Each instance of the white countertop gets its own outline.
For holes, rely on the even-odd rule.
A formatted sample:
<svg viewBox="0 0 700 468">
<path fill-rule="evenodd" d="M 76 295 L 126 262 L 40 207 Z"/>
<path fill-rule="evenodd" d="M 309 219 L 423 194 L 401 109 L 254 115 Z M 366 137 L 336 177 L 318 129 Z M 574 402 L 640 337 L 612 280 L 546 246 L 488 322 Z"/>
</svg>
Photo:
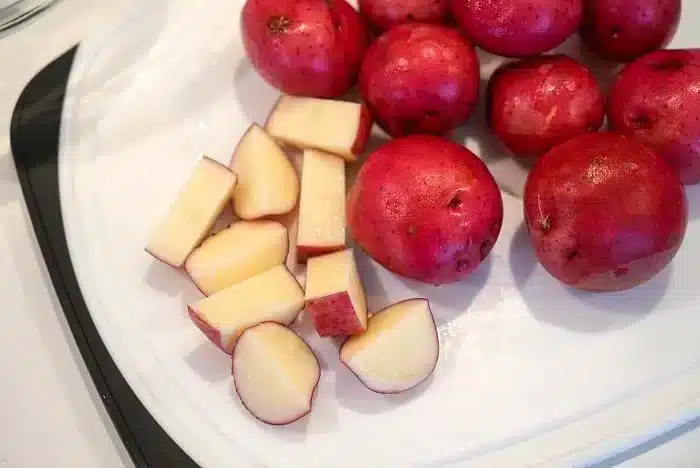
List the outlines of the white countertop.
<svg viewBox="0 0 700 468">
<path fill-rule="evenodd" d="M 0 333 L 0 375 L 4 376 L 0 399 L 0 468 L 84 467 L 115 468 L 133 466 L 103 406 L 80 356 L 55 295 L 28 217 L 10 153 L 9 124 L 15 102 L 23 88 L 36 72 L 103 23 L 109 16 L 118 14 L 134 0 L 60 0 L 55 6 L 32 21 L 0 37 L 0 65 L 3 71 L 0 80 L 0 260 L 0 295 L 4 300 L 4 321 Z M 661 467 L 688 468 L 700 466 L 700 430 L 683 436 L 624 465 L 632 468 Z"/>
</svg>

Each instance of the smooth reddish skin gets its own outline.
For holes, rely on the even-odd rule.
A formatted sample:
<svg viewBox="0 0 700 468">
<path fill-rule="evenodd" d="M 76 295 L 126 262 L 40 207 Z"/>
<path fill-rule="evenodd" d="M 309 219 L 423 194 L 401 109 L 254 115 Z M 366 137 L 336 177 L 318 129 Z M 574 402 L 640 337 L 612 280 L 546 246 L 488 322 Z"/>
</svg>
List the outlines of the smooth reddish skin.
<svg viewBox="0 0 700 468">
<path fill-rule="evenodd" d="M 221 335 L 219 330 L 211 326 L 199 316 L 199 314 L 190 306 L 188 306 L 188 314 L 191 320 L 197 327 L 210 341 L 227 354 L 231 354 L 231 350 L 227 350 L 221 339 Z"/>
<path fill-rule="evenodd" d="M 358 0 L 359 12 L 379 31 L 385 31 L 404 23 L 422 23 L 443 24 L 448 22 L 449 14 L 450 0 Z"/>
<path fill-rule="evenodd" d="M 246 403 L 240 395 L 236 386 L 236 382 L 233 361 L 233 357 L 235 354 L 235 345 L 232 354 L 231 373 L 233 377 L 234 385 L 233 384 L 234 390 L 244 408 L 254 417 L 261 422 L 269 425 L 278 426 L 288 425 L 296 422 L 309 415 L 313 408 L 313 404 L 317 391 L 320 380 L 321 373 L 320 368 L 320 362 L 317 355 L 301 336 L 293 330 L 289 329 L 292 331 L 304 342 L 315 358 L 317 362 L 319 370 L 318 377 L 315 385 L 311 393 L 311 399 L 308 411 L 289 421 L 274 422 L 262 420 L 248 407 Z M 286 325 L 277 322 L 267 321 L 246 329 L 241 335 L 242 336 L 245 332 L 258 326 L 273 323 L 286 327 Z M 236 345 L 239 344 L 237 340 Z"/>
<path fill-rule="evenodd" d="M 522 57 L 541 54 L 558 46 L 571 36 L 579 27 L 583 12 L 582 0 L 452 0 L 453 15 L 458 25 L 476 45 L 491 53 L 508 57 Z"/>
<path fill-rule="evenodd" d="M 680 20 L 682 0 L 584 0 L 584 15 L 581 27 L 581 36 L 585 44 L 593 51 L 604 58 L 624 62 L 633 60 L 647 53 L 663 47 L 672 37 Z"/>
<path fill-rule="evenodd" d="M 684 238 L 687 226 L 688 208 L 685 192 L 677 177 L 663 159 L 643 144 L 622 135 L 606 132 L 585 135 L 558 146 L 537 161 L 526 183 L 524 202 L 526 225 L 537 257 L 546 270 L 560 281 L 577 289 L 600 292 L 625 290 L 646 282 L 663 270 L 675 256 Z"/>
<path fill-rule="evenodd" d="M 360 121 L 358 133 L 355 141 L 351 149 L 352 153 L 356 155 L 360 155 L 365 151 L 372 129 L 373 123 L 374 123 L 370 109 L 364 104 L 361 107 Z"/>
<path fill-rule="evenodd" d="M 358 334 L 366 331 L 362 327 L 355 313 L 353 304 L 347 292 L 343 292 L 320 298 L 312 299 L 306 302 L 305 311 L 310 314 L 318 335 L 322 337 L 339 337 Z"/>
<path fill-rule="evenodd" d="M 437 326 L 435 326 L 435 332 L 436 352 L 432 370 L 424 379 L 414 385 L 413 387 L 399 391 L 389 391 L 383 392 L 373 388 L 341 358 L 343 345 L 351 338 L 349 337 L 343 341 L 339 349 L 339 360 L 367 389 L 377 394 L 392 395 L 401 393 L 408 391 L 421 385 L 432 377 L 438 362 L 440 354 L 440 347 L 439 338 L 437 332 Z M 435 318 L 429 303 L 429 300 L 424 298 L 414 298 L 397 302 L 378 312 L 373 315 L 377 315 L 394 306 L 410 300 L 420 299 L 428 302 L 428 306 L 434 325 L 435 323 Z"/>
<path fill-rule="evenodd" d="M 314 257 L 328 254 L 340 251 L 346 248 L 344 245 L 336 246 L 311 246 L 297 245 L 297 262 L 302 265 L 307 263 L 308 259 Z"/>
<path fill-rule="evenodd" d="M 356 242 L 369 256 L 394 273 L 426 283 L 437 285 L 453 283 L 469 276 L 490 253 L 500 233 L 503 216 L 503 205 L 500 191 L 493 177 L 481 160 L 466 148 L 437 137 L 425 135 L 415 135 L 391 141 L 372 153 L 360 170 L 357 178 L 349 193 L 347 209 L 349 228 Z"/>
<path fill-rule="evenodd" d="M 367 48 L 369 40 L 367 29 L 360 15 L 344 0 L 247 0 L 242 12 L 241 27 L 245 51 L 253 66 L 268 83 L 287 94 L 325 98 L 339 97 L 355 85 L 359 68 Z"/>
<path fill-rule="evenodd" d="M 467 119 L 471 114 L 478 98 L 480 78 L 478 60 L 473 48 L 457 31 L 443 26 L 422 24 L 405 24 L 391 29 L 374 42 L 368 51 L 360 71 L 359 87 L 363 100 L 369 107 L 378 124 L 393 137 L 397 137 L 415 133 L 442 135 L 452 130 Z"/>
<path fill-rule="evenodd" d="M 690 185 L 700 183 L 700 49 L 688 50 L 678 50 L 656 51 L 641 58 L 626 67 L 613 85 L 608 102 L 608 117 L 611 128 L 618 132 L 634 137 L 655 149 L 676 171 L 683 183 Z"/>
<path fill-rule="evenodd" d="M 582 64 L 566 56 L 558 55 L 528 58 L 505 65 L 494 73 L 490 81 L 488 91 L 488 119 L 491 129 L 516 156 L 531 158 L 540 156 L 556 145 L 583 134 L 599 130 L 605 118 L 605 97 L 592 73 Z"/>
</svg>

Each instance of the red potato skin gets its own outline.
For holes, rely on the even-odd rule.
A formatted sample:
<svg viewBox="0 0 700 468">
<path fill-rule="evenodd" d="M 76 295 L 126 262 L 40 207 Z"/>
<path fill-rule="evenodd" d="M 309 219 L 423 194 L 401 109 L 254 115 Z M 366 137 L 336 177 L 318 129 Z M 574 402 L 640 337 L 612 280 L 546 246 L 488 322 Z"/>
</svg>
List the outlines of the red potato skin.
<svg viewBox="0 0 700 468">
<path fill-rule="evenodd" d="M 305 311 L 310 314 L 318 335 L 322 337 L 341 337 L 363 333 L 365 330 L 357 318 L 352 302 L 346 291 L 321 298 L 312 299 L 306 302 Z"/>
<path fill-rule="evenodd" d="M 553 147 L 579 135 L 600 130 L 605 116 L 605 97 L 594 76 L 583 64 L 563 55 L 528 58 L 505 65 L 496 71 L 490 81 L 488 91 L 488 120 L 491 129 L 517 157 L 532 158 L 539 157 Z"/>
<path fill-rule="evenodd" d="M 231 354 L 232 350 L 231 347 L 222 342 L 221 334 L 218 330 L 210 326 L 206 321 L 202 320 L 198 313 L 190 306 L 188 306 L 188 315 L 192 321 L 197 327 L 210 341 L 227 354 Z"/>
<path fill-rule="evenodd" d="M 509 57 L 523 57 L 541 54 L 560 45 L 579 28 L 583 12 L 582 0 L 451 0 L 453 16 L 456 22 L 474 44 L 493 54 Z"/>
<path fill-rule="evenodd" d="M 361 107 L 360 122 L 357 137 L 351 149 L 352 153 L 358 156 L 364 152 L 371 135 L 372 129 L 374 122 L 371 112 L 368 106 L 363 104 Z"/>
<path fill-rule="evenodd" d="M 368 32 L 361 16 L 344 0 L 247 0 L 242 11 L 241 24 L 244 48 L 254 68 L 269 84 L 287 94 L 324 98 L 333 98 L 342 95 L 355 85 L 359 68 L 369 42 Z"/>
<path fill-rule="evenodd" d="M 680 19 L 682 0 L 584 0 L 584 14 L 580 32 L 584 42 L 593 52 L 602 57 L 613 61 L 628 62 L 657 49 L 662 48 L 671 38 L 675 32 Z"/>
<path fill-rule="evenodd" d="M 450 0 L 358 0 L 359 12 L 368 20 L 377 31 L 385 31 L 401 24 L 410 23 L 420 23 L 443 24 L 447 23 L 449 16 Z"/>
<path fill-rule="evenodd" d="M 235 353 L 235 345 L 233 350 L 230 354 L 232 355 L 232 363 L 231 372 L 233 379 L 233 384 L 234 390 L 240 401 L 243 406 L 249 414 L 262 423 L 274 426 L 283 426 L 292 424 L 304 418 L 311 412 L 313 405 L 313 401 L 316 395 L 321 376 L 320 367 L 320 362 L 317 355 L 301 336 L 293 330 L 289 329 L 293 332 L 298 335 L 300 339 L 304 342 L 315 358 L 319 369 L 317 380 L 311 394 L 311 401 L 309 406 L 310 410 L 300 415 L 296 418 L 288 421 L 266 421 L 259 418 L 247 405 L 245 401 L 241 398 L 236 385 L 235 374 L 234 370 L 233 357 Z M 286 325 L 276 322 L 266 321 L 247 329 L 240 335 L 242 336 L 246 331 L 259 326 L 272 323 L 286 327 Z"/>
<path fill-rule="evenodd" d="M 352 369 L 342 358 L 342 351 L 343 347 L 350 337 L 346 338 L 341 345 L 339 349 L 339 360 L 367 389 L 377 394 L 392 395 L 402 393 L 417 387 L 429 380 L 432 376 L 439 360 L 440 350 L 439 339 L 436 325 L 435 330 L 435 338 L 437 353 L 436 353 L 431 373 L 422 380 L 410 388 L 393 391 L 380 391 L 374 388 Z M 373 315 L 378 315 L 390 307 L 412 300 L 417 300 L 415 299 L 423 300 L 428 303 L 428 307 L 434 324 L 435 322 L 435 318 L 429 303 L 428 299 L 420 298 L 416 298 L 410 299 L 393 304 Z"/>
<path fill-rule="evenodd" d="M 328 254 L 340 251 L 345 249 L 345 245 L 335 246 L 313 246 L 297 245 L 297 262 L 300 264 L 305 265 L 309 258 Z"/>
<path fill-rule="evenodd" d="M 452 130 L 470 117 L 478 98 L 480 78 L 478 60 L 473 48 L 457 31 L 443 26 L 423 24 L 404 24 L 391 29 L 374 42 L 368 51 L 360 71 L 359 88 L 363 101 L 367 104 L 380 127 L 393 137 L 397 137 L 415 133 L 442 135 Z"/>
<path fill-rule="evenodd" d="M 685 192 L 677 177 L 663 159 L 646 146 L 630 138 L 609 132 L 584 135 L 556 147 L 537 161 L 527 180 L 524 198 L 524 206 L 527 229 L 537 257 L 547 271 L 563 283 L 581 290 L 599 292 L 626 290 L 646 282 L 662 271 L 672 260 L 681 246 L 687 228 L 688 208 Z"/>
<path fill-rule="evenodd" d="M 481 160 L 466 148 L 441 138 L 427 135 L 415 135 L 391 141 L 372 153 L 361 168 L 348 196 L 347 211 L 349 228 L 357 244 L 371 257 L 389 270 L 399 275 L 429 284 L 440 285 L 456 282 L 469 276 L 490 253 L 500 233 L 503 217 L 503 205 L 500 191 L 493 177 Z"/>
<path fill-rule="evenodd" d="M 650 146 L 672 166 L 684 184 L 691 185 L 700 183 L 700 49 L 688 50 L 667 50 L 653 52 L 626 66 L 613 85 L 608 102 L 608 116 L 611 129 L 633 137 Z"/>
</svg>

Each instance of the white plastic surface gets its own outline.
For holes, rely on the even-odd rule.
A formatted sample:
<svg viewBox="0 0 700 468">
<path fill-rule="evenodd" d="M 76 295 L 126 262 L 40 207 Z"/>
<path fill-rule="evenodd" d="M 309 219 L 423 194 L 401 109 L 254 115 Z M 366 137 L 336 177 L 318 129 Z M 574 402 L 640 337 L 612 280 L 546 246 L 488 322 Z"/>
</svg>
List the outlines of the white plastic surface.
<svg viewBox="0 0 700 468">
<path fill-rule="evenodd" d="M 700 189 L 689 189 L 693 217 L 686 242 L 673 265 L 647 285 L 625 293 L 598 295 L 571 292 L 552 279 L 534 260 L 522 223 L 521 192 L 525 174 L 487 134 L 480 108 L 467 126 L 455 135 L 487 161 L 504 189 L 505 217 L 502 235 L 489 259 L 468 281 L 439 289 L 397 278 L 360 254 L 358 260 L 367 289 L 370 310 L 375 311 L 395 301 L 418 296 L 429 298 L 438 322 L 442 353 L 434 378 L 414 391 L 393 398 L 370 393 L 338 362 L 336 345 L 316 337 L 307 322 L 296 326 L 319 355 L 324 370 L 312 414 L 299 425 L 277 428 L 265 426 L 248 415 L 233 395 L 229 359 L 210 344 L 188 320 L 184 304 L 200 296 L 185 275 L 155 261 L 142 251 L 151 230 L 202 153 L 227 164 L 236 142 L 251 122 L 262 123 L 278 95 L 257 76 L 243 56 L 237 21 L 242 2 L 146 2 L 101 38 L 81 46 L 69 87 L 61 143 L 61 199 L 71 255 L 88 307 L 115 361 L 145 405 L 177 442 L 204 467 L 293 466 L 313 467 L 504 466 L 568 466 L 614 448 L 614 442 L 700 408 L 700 315 L 696 304 L 700 283 L 695 267 L 700 250 Z M 686 0 L 683 22 L 673 46 L 691 46 L 700 42 L 693 20 L 700 12 L 700 4 Z M 503 59 L 481 54 L 484 81 Z M 577 50 L 574 39 L 562 48 Z"/>
</svg>

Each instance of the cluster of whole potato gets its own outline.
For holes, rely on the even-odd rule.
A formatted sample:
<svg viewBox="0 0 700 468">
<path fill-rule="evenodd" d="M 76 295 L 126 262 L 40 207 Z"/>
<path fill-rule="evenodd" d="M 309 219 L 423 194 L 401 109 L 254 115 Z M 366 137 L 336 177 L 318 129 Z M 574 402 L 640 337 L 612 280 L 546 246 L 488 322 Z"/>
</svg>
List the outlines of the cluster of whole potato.
<svg viewBox="0 0 700 468">
<path fill-rule="evenodd" d="M 469 276 L 490 253 L 501 231 L 503 208 L 500 190 L 486 166 L 470 150 L 445 138 L 456 127 L 467 124 L 481 93 L 486 93 L 488 127 L 516 157 L 533 163 L 524 194 L 525 221 L 532 245 L 541 264 L 557 279 L 576 288 L 592 291 L 622 290 L 644 283 L 664 269 L 680 248 L 687 229 L 688 207 L 683 185 L 700 183 L 700 50 L 661 50 L 673 36 L 681 14 L 681 0 L 359 0 L 358 10 L 343 0 L 246 0 L 241 20 L 244 49 L 255 70 L 270 84 L 285 94 L 330 99 L 340 98 L 356 86 L 375 123 L 393 139 L 368 156 L 349 192 L 347 204 L 348 226 L 357 245 L 386 268 L 402 276 L 437 285 L 454 282 Z M 543 55 L 577 33 L 588 52 L 623 66 L 607 97 L 586 65 L 565 55 Z M 480 69 L 475 47 L 514 59 L 494 72 L 486 89 L 480 89 Z M 601 131 L 607 115 L 609 130 Z"/>
</svg>

